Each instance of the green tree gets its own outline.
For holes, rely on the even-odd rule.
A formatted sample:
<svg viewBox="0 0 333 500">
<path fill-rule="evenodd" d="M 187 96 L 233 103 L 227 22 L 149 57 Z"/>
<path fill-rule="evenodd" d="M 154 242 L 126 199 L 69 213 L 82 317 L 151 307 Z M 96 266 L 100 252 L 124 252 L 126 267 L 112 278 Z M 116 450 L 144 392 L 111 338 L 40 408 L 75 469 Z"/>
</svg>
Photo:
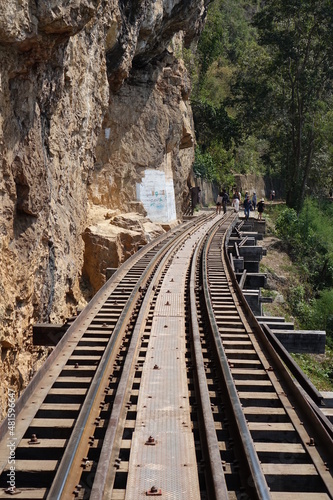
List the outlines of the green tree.
<svg viewBox="0 0 333 500">
<path fill-rule="evenodd" d="M 194 168 L 197 175 L 213 180 L 220 185 L 234 184 L 230 179 L 234 170 L 235 162 L 232 157 L 237 158 L 238 144 L 240 139 L 238 123 L 235 118 L 232 108 L 227 109 L 223 101 L 230 96 L 230 89 L 236 68 L 237 62 L 245 44 L 253 38 L 254 28 L 247 22 L 257 2 L 238 0 L 214 0 L 209 7 L 205 28 L 201 36 L 196 50 L 190 51 L 185 51 L 185 61 L 190 72 L 193 88 L 191 102 L 198 146 Z M 240 152 L 239 156 L 242 160 L 242 169 L 247 168 L 248 164 L 252 164 L 253 155 L 246 145 Z"/>
<path fill-rule="evenodd" d="M 322 103 L 328 101 L 332 94 L 333 60 L 333 4 L 331 0 L 273 0 L 264 3 L 263 8 L 256 14 L 254 22 L 259 34 L 259 43 L 265 47 L 268 55 L 265 66 L 259 65 L 266 76 L 260 87 L 262 103 L 267 113 L 266 118 L 275 119 L 275 131 L 279 129 L 279 135 L 276 135 L 278 145 L 282 147 L 281 158 L 286 164 L 286 200 L 288 205 L 299 211 L 304 201 L 308 179 L 318 151 L 317 139 L 321 129 L 317 119 L 320 114 Z M 260 95 L 257 88 L 254 93 L 257 102 Z"/>
<path fill-rule="evenodd" d="M 200 100 L 192 100 L 191 104 L 194 116 L 196 132 L 196 136 L 199 144 L 206 148 L 213 142 L 217 140 L 222 142 L 224 146 L 229 149 L 233 146 L 233 141 L 237 136 L 238 131 L 236 121 L 230 117 L 223 106 L 215 106 L 207 102 Z"/>
<path fill-rule="evenodd" d="M 321 106 L 316 115 L 315 120 L 318 126 L 318 133 L 316 139 L 316 152 L 310 172 L 309 177 L 308 185 L 310 185 L 312 194 L 318 197 L 326 197 L 331 189 L 333 188 L 333 95 L 328 102 L 322 102 Z"/>
</svg>

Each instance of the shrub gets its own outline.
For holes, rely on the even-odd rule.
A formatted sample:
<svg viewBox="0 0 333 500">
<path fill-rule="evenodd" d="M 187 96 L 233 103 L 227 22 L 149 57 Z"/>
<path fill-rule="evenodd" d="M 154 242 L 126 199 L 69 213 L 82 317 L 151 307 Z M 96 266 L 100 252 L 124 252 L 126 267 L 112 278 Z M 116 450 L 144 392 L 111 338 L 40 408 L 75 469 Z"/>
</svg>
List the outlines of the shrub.
<svg viewBox="0 0 333 500">
<path fill-rule="evenodd" d="M 312 300 L 308 298 L 308 295 L 305 289 L 304 285 L 300 284 L 289 289 L 287 298 L 290 310 L 293 315 L 300 321 L 301 325 L 306 325 L 310 323 L 312 319 L 313 312 L 312 307 Z"/>
<path fill-rule="evenodd" d="M 282 212 L 277 218 L 275 227 L 277 234 L 288 247 L 294 246 L 299 237 L 299 229 L 297 213 L 294 209 L 290 208 L 285 208 Z"/>
<path fill-rule="evenodd" d="M 314 291 L 319 291 L 333 286 L 333 237 L 332 218 L 331 214 L 327 215 L 322 209 L 316 200 L 306 199 L 303 209 L 298 217 L 294 209 L 287 208 L 281 213 L 276 222 L 276 233 L 280 237 L 292 259 L 297 263 L 304 277 L 304 281 L 312 284 Z"/>
<path fill-rule="evenodd" d="M 333 339 L 333 289 L 321 291 L 317 299 L 313 301 L 312 315 L 311 320 L 309 323 L 309 327 L 313 329 L 318 329 L 326 331 L 327 335 Z"/>
</svg>

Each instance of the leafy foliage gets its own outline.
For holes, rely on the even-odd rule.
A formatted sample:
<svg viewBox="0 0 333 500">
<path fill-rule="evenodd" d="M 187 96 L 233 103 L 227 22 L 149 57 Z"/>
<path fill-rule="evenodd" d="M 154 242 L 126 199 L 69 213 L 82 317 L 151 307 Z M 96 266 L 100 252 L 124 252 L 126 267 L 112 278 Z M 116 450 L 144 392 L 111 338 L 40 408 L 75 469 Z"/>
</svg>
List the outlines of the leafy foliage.
<svg viewBox="0 0 333 500">
<path fill-rule="evenodd" d="M 315 356 L 308 354 L 294 354 L 292 355 L 295 360 L 299 365 L 304 372 L 311 380 L 319 391 L 332 391 L 333 387 L 333 351 L 328 347 L 326 347 L 325 359 L 318 360 Z"/>
<path fill-rule="evenodd" d="M 327 332 L 325 354 L 318 355 L 314 354 L 292 354 L 295 360 L 319 390 L 333 391 L 333 291 L 330 287 L 319 291 L 314 289 L 299 264 L 302 259 L 302 252 L 299 257 L 294 257 L 294 265 L 290 266 L 285 260 L 283 266 L 279 265 L 278 269 L 285 269 L 288 276 L 283 294 L 287 293 L 285 302 L 276 302 L 267 306 L 268 314 L 278 315 L 284 315 L 287 321 L 295 321 L 297 328 L 323 330 Z M 295 210 L 286 209 L 285 205 L 279 204 L 275 205 L 267 204 L 267 210 L 270 216 L 271 230 L 276 234 L 273 228 L 280 216 L 279 227 L 279 234 L 283 233 L 283 238 L 288 237 L 290 226 L 292 227 L 291 234 L 295 234 L 295 227 L 298 223 L 298 218 Z M 326 226 L 333 214 L 333 203 L 319 200 L 315 202 L 312 201 L 314 217 L 309 217 L 320 220 L 326 234 Z M 274 296 L 279 295 L 277 290 L 263 290 L 265 296 Z M 273 266 L 273 268 L 267 267 L 262 271 L 272 273 L 273 276 L 277 268 Z M 330 236 L 325 234 L 326 243 L 330 246 Z"/>
<path fill-rule="evenodd" d="M 327 334 L 331 340 L 331 344 L 333 348 L 333 289 L 321 291 L 319 295 L 312 305 L 312 314 L 309 320 L 308 324 L 309 328 L 325 330 Z"/>
<path fill-rule="evenodd" d="M 301 282 L 290 288 L 288 292 L 288 302 L 291 312 L 305 328 L 325 330 L 333 346 L 333 228 L 331 223 L 333 216 L 333 204 L 328 201 L 318 201 L 307 198 L 301 212 L 298 217 L 295 210 L 288 208 L 282 211 L 276 222 L 276 231 L 299 269 L 302 278 Z"/>
<path fill-rule="evenodd" d="M 192 104 L 198 144 L 194 169 L 197 176 L 204 177 L 226 187 L 232 184 L 232 173 L 266 173 L 279 179 L 285 187 L 288 208 L 281 213 L 276 226 L 277 231 L 300 271 L 302 280 L 289 290 L 288 301 L 293 313 L 305 327 L 326 330 L 333 340 L 333 231 L 332 226 L 333 204 L 307 199 L 308 194 L 322 199 L 333 186 L 333 2 L 329 0 L 271 0 L 267 2 L 236 0 L 213 0 L 210 5 L 205 28 L 196 50 L 184 52 L 193 85 Z"/>
<path fill-rule="evenodd" d="M 278 235 L 284 242 L 287 246 L 288 250 L 292 248 L 298 238 L 298 218 L 297 213 L 294 209 L 290 208 L 286 208 L 280 215 L 277 220 L 275 226 L 276 231 Z"/>
<path fill-rule="evenodd" d="M 234 171 L 262 171 L 263 164 L 260 159 L 260 153 L 256 154 L 255 150 L 258 142 L 258 151 L 262 150 L 262 144 L 254 136 L 247 142 L 242 140 L 240 133 L 240 125 L 236 117 L 236 111 L 231 107 L 227 108 L 226 101 L 230 96 L 232 82 L 236 71 L 239 58 L 246 44 L 250 43 L 254 35 L 254 31 L 249 21 L 255 2 L 248 2 L 236 0 L 216 0 L 210 4 L 206 25 L 195 52 L 185 52 L 185 60 L 192 77 L 193 90 L 191 100 L 198 146 L 195 165 L 195 172 L 208 179 L 213 180 L 224 186 L 233 184 L 230 179 Z M 215 162 L 213 167 L 207 157 L 203 162 L 202 154 L 207 155 Z"/>
<path fill-rule="evenodd" d="M 221 142 L 227 149 L 231 148 L 233 143 L 233 139 L 237 134 L 237 125 L 234 120 L 230 118 L 223 106 L 215 106 L 207 102 L 192 99 L 191 104 L 195 119 L 196 133 L 198 143 L 208 148 L 210 144 L 217 141 Z"/>
<path fill-rule="evenodd" d="M 306 192 L 311 189 L 308 182 L 313 168 L 318 169 L 322 160 L 327 164 L 327 143 L 324 139 L 323 132 L 325 120 L 320 119 L 324 108 L 329 115 L 328 104 L 332 97 L 333 57 L 333 3 L 329 0 L 316 1 L 310 0 L 291 0 L 287 2 L 280 0 L 273 0 L 264 3 L 262 9 L 254 16 L 254 25 L 257 29 L 260 48 L 254 44 L 250 52 L 245 54 L 233 91 L 235 100 L 244 119 L 244 128 L 263 135 L 270 143 L 270 153 L 266 158 L 267 163 L 281 171 L 286 179 L 286 199 L 288 206 L 300 211 Z"/>
<path fill-rule="evenodd" d="M 313 312 L 312 307 L 312 300 L 308 298 L 308 294 L 304 285 L 300 284 L 292 287 L 288 291 L 288 301 L 289 307 L 293 314 L 301 324 L 306 325 L 310 323 L 312 316 Z"/>
<path fill-rule="evenodd" d="M 283 240 L 290 255 L 298 264 L 301 269 L 306 281 L 309 282 L 316 292 L 333 286 L 333 228 L 331 223 L 333 214 L 325 214 L 325 210 L 330 212 L 329 208 L 322 203 L 320 204 L 313 199 L 307 198 L 299 217 L 294 209 L 285 209 L 278 218 L 276 224 L 276 230 L 279 237 Z"/>
<path fill-rule="evenodd" d="M 196 49 L 185 54 L 192 77 L 193 88 L 192 99 L 195 125 L 199 149 L 215 158 L 211 151 L 212 144 L 220 143 L 226 153 L 234 155 L 234 162 L 227 162 L 231 169 L 228 173 L 266 173 L 279 179 L 279 184 L 285 187 L 287 205 L 299 212 L 307 194 L 319 194 L 323 189 L 327 192 L 333 184 L 333 128 L 332 123 L 333 85 L 333 3 L 329 0 L 287 0 L 273 0 L 266 2 L 235 0 L 214 0 L 209 7 L 206 25 Z M 221 165 L 215 164 L 214 169 L 217 173 Z"/>
<path fill-rule="evenodd" d="M 232 167 L 233 158 L 230 152 L 226 151 L 220 143 L 216 142 L 211 144 L 210 150 L 205 152 L 199 147 L 196 148 L 195 161 L 193 167 L 194 172 L 197 177 L 201 177 L 217 184 L 219 188 L 225 187 L 230 188 L 233 184 L 233 177 L 229 172 Z"/>
<path fill-rule="evenodd" d="M 202 177 L 210 181 L 215 180 L 216 176 L 216 170 L 215 166 L 214 161 L 210 153 L 203 153 L 200 148 L 196 148 L 195 161 L 193 167 L 194 174 L 198 177 Z"/>
</svg>

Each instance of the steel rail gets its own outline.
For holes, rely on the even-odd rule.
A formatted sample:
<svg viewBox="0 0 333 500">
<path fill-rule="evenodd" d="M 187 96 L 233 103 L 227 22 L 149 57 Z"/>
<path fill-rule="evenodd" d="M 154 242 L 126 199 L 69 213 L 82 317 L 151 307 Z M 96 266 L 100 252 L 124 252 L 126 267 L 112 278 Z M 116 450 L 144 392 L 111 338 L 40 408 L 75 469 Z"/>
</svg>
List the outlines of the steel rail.
<svg viewBox="0 0 333 500">
<path fill-rule="evenodd" d="M 191 258 L 190 279 L 191 318 L 193 339 L 193 353 L 198 368 L 197 387 L 202 397 L 202 412 L 208 452 L 209 478 L 206 494 L 211 498 L 227 500 L 228 492 L 220 454 L 211 406 L 200 339 L 195 292 L 196 267 L 202 248 L 203 292 L 205 299 L 210 298 L 209 283 L 209 251 L 219 255 L 223 264 L 232 299 L 241 306 L 240 316 L 258 357 L 263 364 L 269 378 L 304 447 L 332 498 L 333 492 L 332 477 L 324 461 L 328 456 L 329 462 L 333 459 L 332 424 L 324 424 L 317 406 L 295 381 L 280 354 L 267 337 L 267 327 L 259 325 L 243 295 L 227 254 L 227 241 L 233 229 L 236 215 L 228 214 L 217 221 L 213 229 L 198 242 Z M 89 499 L 94 500 L 112 498 L 114 469 L 112 460 L 119 446 L 118 422 L 124 424 L 122 412 L 130 390 L 127 382 L 131 382 L 131 374 L 140 345 L 139 340 L 143 328 L 142 323 L 149 317 L 150 295 L 163 273 L 163 264 L 168 265 L 174 246 L 180 245 L 187 236 L 177 228 L 173 234 L 177 242 L 163 234 L 168 241 L 148 263 L 155 273 L 151 278 L 147 266 L 134 286 L 130 285 L 131 293 L 117 323 L 96 371 L 95 388 L 91 386 L 87 393 L 88 397 L 82 407 L 68 442 L 70 446 L 63 457 L 47 496 L 49 500 L 72 498 L 73 494 L 73 482 L 77 476 L 81 460 L 90 445 L 85 438 L 94 413 L 98 410 L 101 392 L 107 384 L 108 370 L 123 332 L 121 324 L 126 322 L 138 303 L 136 298 L 145 294 L 139 311 L 135 313 L 137 317 L 122 370 L 124 376 L 119 381 L 100 455 L 92 490 Z M 220 368 L 226 379 L 225 385 L 236 417 L 237 432 L 245 441 L 243 445 L 248 464 L 255 486 L 254 496 L 261 500 L 271 498 L 264 473 L 251 435 L 252 429 L 246 421 L 236 383 L 233 377 L 221 338 L 221 333 L 210 300 L 208 307 L 208 313 L 213 332 L 216 350 L 220 356 Z M 127 277 L 132 268 L 125 263 L 126 271 L 119 269 L 109 284 L 108 292 L 116 284 L 120 284 L 119 276 Z M 83 329 L 97 308 L 95 303 L 88 310 L 87 316 L 83 315 L 77 323 Z M 195 232 L 201 219 L 198 217 L 192 227 L 189 223 L 186 230 Z M 313 432 L 316 446 L 308 448 L 309 432 Z M 297 411 L 292 407 L 290 401 L 280 390 L 284 390 L 297 404 Z M 70 343 L 78 340 L 73 325 L 68 331 L 72 331 Z M 267 355 L 275 371 L 267 372 Z M 105 292 L 97 303 L 104 305 L 103 299 L 109 294 Z M 57 493 L 54 484 L 60 482 L 61 491 Z M 143 258 L 151 249 L 141 252 Z M 276 385 L 277 377 L 282 380 Z M 253 452 L 256 458 L 252 464 Z"/>
<path fill-rule="evenodd" d="M 104 302 L 103 298 L 109 295 L 111 291 L 122 277 L 126 275 L 127 270 L 136 262 L 155 247 L 157 247 L 164 240 L 171 237 L 169 235 L 179 231 L 179 227 L 175 227 L 170 232 L 158 236 L 153 242 L 142 248 L 132 255 L 126 261 L 99 290 L 78 316 L 58 343 L 41 367 L 35 374 L 24 391 L 16 401 L 15 406 L 16 417 L 17 421 L 21 412 L 29 402 L 29 399 L 33 396 L 39 385 L 44 380 L 45 376 L 61 357 L 66 346 L 73 340 L 78 340 L 77 333 L 81 329 L 83 330 L 88 321 L 90 322 L 90 316 L 98 304 Z M 16 432 L 17 444 L 20 441 L 34 416 L 32 414 L 29 419 L 25 418 L 25 428 L 19 433 L 17 427 Z M 0 443 L 8 431 L 8 417 L 0 424 Z M 46 387 L 44 391 L 47 395 L 48 388 L 51 387 L 57 375 L 42 384 Z M 67 359 L 62 359 L 57 372 L 60 372 Z M 35 406 L 35 414 L 39 407 Z M 0 473 L 2 468 L 0 463 Z M 187 225 L 192 224 L 189 221 Z"/>
<path fill-rule="evenodd" d="M 151 306 L 151 299 L 154 289 L 159 281 L 169 261 L 172 254 L 194 230 L 191 227 L 187 232 L 180 235 L 179 240 L 170 243 L 170 247 L 167 251 L 160 263 L 158 268 L 146 292 L 144 300 L 142 304 L 132 336 L 130 350 L 128 360 L 126 356 L 125 366 L 123 372 L 125 374 L 122 378 L 118 388 L 116 397 L 109 423 L 103 443 L 100 458 L 90 496 L 90 500 L 101 500 L 106 497 L 111 498 L 113 487 L 113 483 L 109 480 L 112 454 L 115 445 L 117 434 L 117 424 L 120 420 L 120 414 L 123 409 L 125 400 L 125 396 L 128 390 L 129 378 L 131 374 L 131 368 L 135 361 L 134 357 L 138 349 L 138 340 L 144 327 L 144 323 Z M 208 218 L 199 222 L 199 224 L 206 222 Z M 197 223 L 195 229 L 199 226 Z"/>
<path fill-rule="evenodd" d="M 151 243 L 141 249 L 130 257 L 113 275 L 103 286 L 76 319 L 59 342 L 40 369 L 34 376 L 27 387 L 16 402 L 16 408 L 15 449 L 19 447 L 25 434 L 44 401 L 49 391 L 53 386 L 79 343 L 89 328 L 91 323 L 96 316 L 96 312 L 117 288 L 121 282 L 139 261 L 143 259 L 147 259 L 147 255 L 152 252 L 157 251 L 164 242 L 169 240 L 175 235 L 181 234 L 184 228 L 193 225 L 193 221 L 176 227 L 160 236 Z M 8 432 L 7 418 L 1 424 L 0 434 L 2 441 L 0 439 L 0 449 L 3 451 L 0 466 L 0 473 L 6 467 L 8 455 L 6 447 Z M 198 216 L 198 221 L 202 218 Z"/>
<path fill-rule="evenodd" d="M 201 345 L 198 321 L 198 313 L 196 305 L 196 296 L 195 291 L 196 283 L 196 268 L 199 261 L 205 240 L 196 248 L 192 260 L 190 275 L 190 308 L 191 320 L 190 327 L 192 334 L 193 347 L 196 370 L 199 395 L 200 399 L 204 430 L 207 446 L 210 473 L 212 480 L 212 487 L 215 500 L 228 500 L 229 496 L 222 464 L 213 415 L 211 409 L 211 405 L 207 382 Z M 218 225 L 221 225 L 219 220 Z"/>
<path fill-rule="evenodd" d="M 311 459 L 313 464 L 332 498 L 333 498 L 333 480 L 327 464 L 332 463 L 333 457 L 333 444 L 332 437 L 330 433 L 331 428 L 331 424 L 326 422 L 326 417 L 316 410 L 316 406 L 307 393 L 301 386 L 296 384 L 293 378 L 290 370 L 286 368 L 285 359 L 282 358 L 275 346 L 280 344 L 278 340 L 274 343 L 269 340 L 273 337 L 265 334 L 269 330 L 265 324 L 265 331 L 259 323 L 253 313 L 243 294 L 233 270 L 228 255 L 227 241 L 225 240 L 222 255 L 225 263 L 225 267 L 228 271 L 231 284 L 238 300 L 246 312 L 246 317 L 249 324 L 260 340 L 261 344 L 269 355 L 271 363 L 278 374 L 280 383 L 288 394 L 288 400 L 292 399 L 298 406 L 283 405 L 291 421 Z M 316 390 L 311 390 L 311 384 L 304 381 L 303 385 L 308 391 L 316 396 Z M 273 386 L 275 387 L 274 377 L 269 375 Z M 262 359 L 262 355 L 257 351 L 259 358 Z M 296 414 L 299 419 L 294 419 Z M 282 345 L 279 351 L 283 351 Z M 292 368 L 290 362 L 288 368 Z M 288 356 L 285 354 L 284 358 Z"/>
<path fill-rule="evenodd" d="M 223 347 L 210 298 L 207 265 L 209 248 L 213 239 L 219 228 L 218 226 L 211 234 L 207 240 L 204 248 L 202 265 L 203 273 L 203 288 L 207 310 L 216 348 L 219 355 L 219 359 L 221 370 L 223 374 L 229 399 L 231 403 L 233 412 L 249 469 L 250 469 L 253 482 L 257 498 L 261 500 L 269 500 L 271 497 L 269 489 L 259 461 L 238 395 L 234 380 L 230 370 L 228 360 Z M 224 254 L 223 249 L 227 238 L 228 232 L 231 233 L 232 227 L 236 224 L 238 217 L 234 216 L 230 216 L 224 221 L 222 221 L 220 226 L 230 221 L 224 232 L 222 242 L 222 255 Z"/>
<path fill-rule="evenodd" d="M 148 315 L 151 304 L 151 300 L 154 289 L 160 278 L 170 258 L 176 247 L 180 246 L 185 238 L 187 238 L 187 232 L 186 235 L 181 235 L 180 241 L 172 242 L 169 248 L 163 257 L 146 292 L 145 297 L 140 310 L 133 333 L 129 350 L 126 359 L 123 372 L 124 373 L 119 384 L 108 427 L 103 442 L 100 458 L 90 496 L 90 500 L 98 500 L 103 498 L 106 488 L 108 488 L 107 495 L 111 497 L 113 485 L 107 485 L 110 467 L 112 467 L 111 460 L 112 453 L 115 445 L 117 433 L 117 424 L 120 420 L 120 415 L 123 409 L 126 395 L 129 390 L 128 387 L 133 365 L 135 361 L 135 355 L 139 347 L 138 343 L 144 324 L 145 319 Z"/>
<path fill-rule="evenodd" d="M 123 326 L 128 315 L 132 308 L 139 290 L 147 280 L 155 266 L 160 264 L 161 258 L 164 265 L 173 249 L 173 247 L 178 244 L 178 240 L 182 241 L 187 235 L 187 233 L 195 230 L 190 223 L 185 236 L 183 232 L 176 236 L 176 242 L 172 239 L 157 253 L 151 261 L 136 285 L 123 311 L 113 332 L 110 342 L 106 348 L 88 392 L 86 399 L 82 407 L 66 449 L 66 451 L 58 467 L 55 478 L 49 491 L 47 498 L 51 500 L 61 499 L 64 492 L 71 473 L 71 469 L 83 435 L 99 390 L 101 386 L 102 381 L 106 379 L 108 375 L 106 373 L 109 361 L 113 352 L 114 347 L 122 332 Z M 100 485 L 92 490 L 93 499 L 98 497 L 103 479 L 106 479 L 105 468 L 105 462 L 100 461 L 101 465 L 98 471 L 98 484 Z M 122 383 L 120 387 L 122 395 L 115 401 L 116 405 L 115 410 L 120 411 L 124 402 L 126 383 Z M 110 444 L 109 440 L 111 436 L 115 437 L 113 423 L 119 419 L 114 417 L 113 410 L 110 420 L 110 425 L 108 426 L 106 443 Z M 103 456 L 109 454 L 105 444 L 104 447 Z M 131 366 L 131 360 L 128 361 L 127 367 Z"/>
<path fill-rule="evenodd" d="M 122 312 L 117 324 L 96 371 L 94 378 L 89 388 L 87 395 L 75 424 L 74 428 L 66 448 L 65 453 L 59 465 L 51 487 L 48 493 L 47 499 L 53 500 L 61 498 L 70 474 L 73 463 L 86 426 L 89 419 L 100 388 L 101 384 L 105 377 L 107 368 L 117 342 L 122 334 L 122 329 L 131 311 L 136 300 L 139 288 L 144 282 L 144 275 L 139 281 L 132 293 L 125 307 Z"/>
<path fill-rule="evenodd" d="M 148 315 L 149 311 L 151 296 L 157 280 L 155 275 L 145 294 L 144 300 L 141 306 L 136 325 L 133 332 L 123 368 L 123 375 L 118 385 L 117 391 L 112 408 L 108 426 L 105 434 L 97 468 L 94 479 L 90 495 L 90 500 L 96 500 L 104 497 L 107 482 L 110 472 L 110 467 L 113 467 L 111 460 L 112 455 L 114 454 L 121 416 L 126 400 L 129 400 L 128 394 L 130 393 L 129 386 L 136 355 L 139 349 L 139 340 L 144 322 Z M 111 498 L 113 483 L 108 490 L 108 496 Z"/>
<path fill-rule="evenodd" d="M 320 421 L 322 426 L 326 429 L 328 436 L 325 436 L 325 443 L 329 435 L 330 441 L 333 451 L 333 425 L 320 409 L 317 405 L 321 403 L 323 398 L 321 394 L 295 362 L 289 353 L 274 334 L 267 324 L 263 323 L 262 327 L 269 341 L 287 368 L 308 396 L 309 402 Z"/>
</svg>

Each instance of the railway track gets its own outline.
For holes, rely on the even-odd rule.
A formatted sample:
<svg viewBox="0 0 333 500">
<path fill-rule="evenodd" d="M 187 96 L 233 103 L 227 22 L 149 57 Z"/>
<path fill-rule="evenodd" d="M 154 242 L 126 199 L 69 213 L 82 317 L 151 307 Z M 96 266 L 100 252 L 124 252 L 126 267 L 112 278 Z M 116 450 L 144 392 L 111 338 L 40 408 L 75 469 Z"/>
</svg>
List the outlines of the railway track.
<svg viewBox="0 0 333 500">
<path fill-rule="evenodd" d="M 152 496 L 175 500 L 256 498 L 291 499 L 333 499 L 332 458 L 332 430 L 318 417 L 305 393 L 295 382 L 249 309 L 241 293 L 225 250 L 228 239 L 238 222 L 237 215 L 229 213 L 223 217 L 198 217 L 145 247 L 123 265 L 98 293 L 69 329 L 15 406 L 16 415 L 14 435 L 10 435 L 8 421 L 3 422 L 0 432 L 0 499 L 16 493 L 21 499 L 44 498 L 55 499 L 86 498 L 92 499 L 135 500 Z M 15 443 L 14 470 L 10 468 L 8 443 Z"/>
</svg>

